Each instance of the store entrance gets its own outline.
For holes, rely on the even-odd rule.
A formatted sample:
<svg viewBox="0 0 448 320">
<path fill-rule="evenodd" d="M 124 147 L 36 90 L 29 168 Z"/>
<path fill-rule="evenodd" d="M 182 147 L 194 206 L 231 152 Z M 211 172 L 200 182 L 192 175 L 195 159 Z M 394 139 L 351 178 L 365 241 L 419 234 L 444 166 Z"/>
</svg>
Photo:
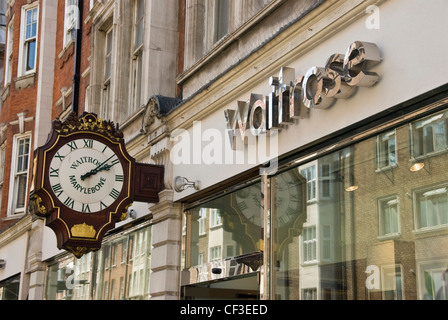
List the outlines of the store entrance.
<svg viewBox="0 0 448 320">
<path fill-rule="evenodd" d="M 259 273 L 251 273 L 253 274 L 233 277 L 231 278 L 215 280 L 188 285 L 182 287 L 182 298 L 186 300 L 217 300 L 221 299 L 230 300 L 258 300 L 260 295 L 259 286 Z"/>
</svg>

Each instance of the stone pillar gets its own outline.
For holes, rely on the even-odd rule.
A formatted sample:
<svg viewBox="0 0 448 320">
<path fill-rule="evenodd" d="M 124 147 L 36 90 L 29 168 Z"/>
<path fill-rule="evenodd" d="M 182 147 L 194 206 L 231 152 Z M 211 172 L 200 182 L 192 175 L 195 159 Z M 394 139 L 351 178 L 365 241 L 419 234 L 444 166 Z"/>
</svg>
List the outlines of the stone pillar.
<svg viewBox="0 0 448 320">
<path fill-rule="evenodd" d="M 150 292 L 152 300 L 174 300 L 179 299 L 180 256 L 181 244 L 182 210 L 181 205 L 173 202 L 174 191 L 169 189 L 159 192 L 159 202 L 150 208 L 153 215 L 152 240 L 153 249 L 151 255 L 151 265 Z"/>
<path fill-rule="evenodd" d="M 45 220 L 38 218 L 34 218 L 32 224 L 30 232 L 29 230 L 29 235 L 26 266 L 25 273 L 29 282 L 28 285 L 28 297 L 21 297 L 31 300 L 42 300 L 44 297 L 45 273 L 45 265 L 42 261 L 43 230 L 45 227 Z"/>
</svg>

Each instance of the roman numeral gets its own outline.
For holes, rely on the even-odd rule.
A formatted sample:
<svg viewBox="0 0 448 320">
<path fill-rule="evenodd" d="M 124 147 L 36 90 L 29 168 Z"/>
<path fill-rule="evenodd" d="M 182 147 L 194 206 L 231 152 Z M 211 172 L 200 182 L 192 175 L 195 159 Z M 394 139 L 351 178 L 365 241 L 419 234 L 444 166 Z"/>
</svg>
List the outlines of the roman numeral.
<svg viewBox="0 0 448 320">
<path fill-rule="evenodd" d="M 69 197 L 66 197 L 68 198 L 64 201 L 64 205 L 66 205 L 66 206 L 71 208 L 72 210 L 74 206 L 74 200 Z"/>
<path fill-rule="evenodd" d="M 70 151 L 74 150 L 78 148 L 75 141 L 71 141 L 73 142 L 69 142 L 67 145 L 70 147 Z"/>
<path fill-rule="evenodd" d="M 286 215 L 289 217 L 293 217 L 297 215 L 297 213 L 295 209 L 291 207 L 288 207 L 286 210 Z"/>
<path fill-rule="evenodd" d="M 59 151 L 55 156 L 55 158 L 58 158 L 62 163 L 62 161 L 64 158 L 64 156 L 61 156 L 59 153 Z"/>
<path fill-rule="evenodd" d="M 116 175 L 115 177 L 115 181 L 119 182 L 123 182 L 124 180 L 124 176 L 122 175 Z"/>
<path fill-rule="evenodd" d="M 63 192 L 62 186 L 59 183 L 53 186 L 52 187 L 53 191 L 56 195 L 58 198 Z"/>
<path fill-rule="evenodd" d="M 91 211 L 89 205 L 87 204 L 82 203 L 82 212 L 90 213 Z"/>
<path fill-rule="evenodd" d="M 91 139 L 83 139 L 84 143 L 84 148 L 93 148 L 93 140 Z"/>
<path fill-rule="evenodd" d="M 108 195 L 110 196 L 114 199 L 116 200 L 118 197 L 120 193 L 120 192 L 115 189 L 112 189 L 111 193 Z"/>
<path fill-rule="evenodd" d="M 102 209 L 107 208 L 107 205 L 105 204 L 101 201 L 100 202 L 100 210 L 104 210 Z"/>
<path fill-rule="evenodd" d="M 117 158 L 112 161 L 112 165 L 114 165 L 120 162 L 121 161 Z"/>
<path fill-rule="evenodd" d="M 58 177 L 59 175 L 59 169 L 54 169 L 50 167 L 50 177 Z"/>
<path fill-rule="evenodd" d="M 245 201 L 241 201 L 243 202 L 240 202 L 237 204 L 239 209 L 243 211 L 244 210 L 248 208 L 248 207 Z"/>
</svg>

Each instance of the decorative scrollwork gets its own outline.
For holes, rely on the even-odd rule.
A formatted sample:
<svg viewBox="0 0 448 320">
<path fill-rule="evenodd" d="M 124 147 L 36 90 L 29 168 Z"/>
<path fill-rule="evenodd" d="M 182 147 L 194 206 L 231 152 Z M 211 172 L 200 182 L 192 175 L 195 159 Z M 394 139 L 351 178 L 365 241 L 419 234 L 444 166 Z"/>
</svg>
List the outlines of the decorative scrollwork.
<svg viewBox="0 0 448 320">
<path fill-rule="evenodd" d="M 47 214 L 47 210 L 45 206 L 41 203 L 43 202 L 41 197 L 35 194 L 31 197 L 30 206 L 30 212 L 31 212 L 39 216 L 46 216 Z"/>
<path fill-rule="evenodd" d="M 95 132 L 100 134 L 107 135 L 110 139 L 114 141 L 118 141 L 123 138 L 123 134 L 115 124 L 111 121 L 106 121 L 98 118 L 96 114 L 92 113 L 88 113 L 84 112 L 79 118 L 76 113 L 72 112 L 63 122 L 58 119 L 53 121 L 53 129 L 61 134 L 68 134 L 74 132 L 82 131 L 86 131 Z"/>
</svg>

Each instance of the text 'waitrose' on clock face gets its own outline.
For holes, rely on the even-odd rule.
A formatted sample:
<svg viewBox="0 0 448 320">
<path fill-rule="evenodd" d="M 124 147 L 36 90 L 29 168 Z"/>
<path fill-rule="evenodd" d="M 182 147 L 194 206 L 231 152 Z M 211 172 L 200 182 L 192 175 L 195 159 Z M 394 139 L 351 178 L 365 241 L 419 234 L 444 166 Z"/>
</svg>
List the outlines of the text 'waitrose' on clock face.
<svg viewBox="0 0 448 320">
<path fill-rule="evenodd" d="M 80 212 L 91 213 L 100 211 L 110 206 L 118 197 L 123 189 L 124 181 L 124 171 L 121 163 L 116 154 L 106 144 L 94 139 L 78 139 L 69 142 L 58 149 L 50 163 L 49 174 L 50 184 L 53 192 L 60 201 L 67 207 Z"/>
</svg>

